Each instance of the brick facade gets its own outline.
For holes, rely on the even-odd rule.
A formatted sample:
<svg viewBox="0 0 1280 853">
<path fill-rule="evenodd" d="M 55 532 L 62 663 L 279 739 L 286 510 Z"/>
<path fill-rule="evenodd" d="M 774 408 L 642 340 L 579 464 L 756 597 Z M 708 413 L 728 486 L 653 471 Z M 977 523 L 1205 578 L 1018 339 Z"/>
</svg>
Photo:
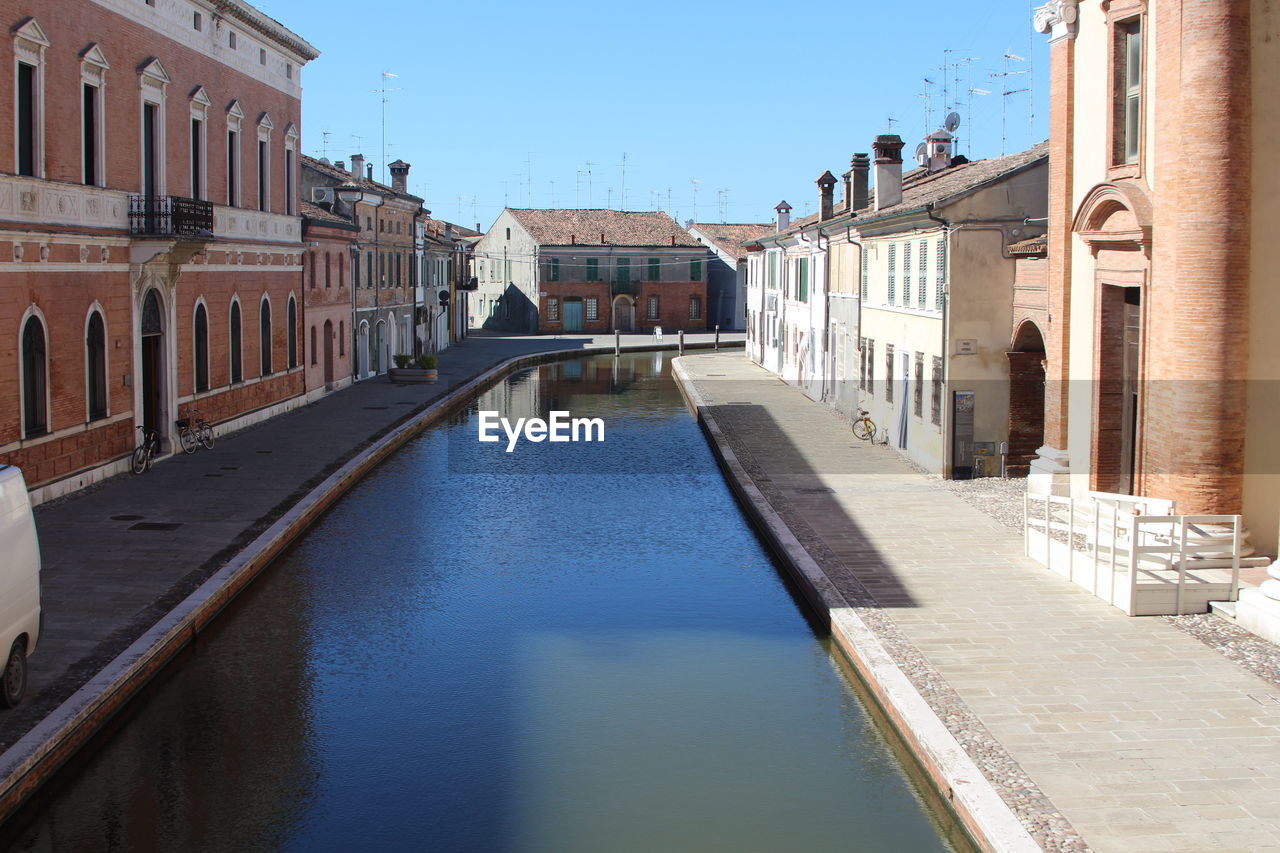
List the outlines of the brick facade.
<svg viewBox="0 0 1280 853">
<path fill-rule="evenodd" d="M 201 31 L 193 27 L 193 8 L 183 3 L 114 11 L 96 3 L 76 2 L 55 10 L 46 4 L 4 1 L 0 7 L 13 35 L 0 41 L 0 61 L 32 65 L 39 93 L 33 175 L 18 175 L 16 121 L 0 122 L 0 259 L 7 262 L 0 284 L 0 462 L 19 465 L 39 500 L 88 484 L 118 469 L 137 441 L 137 429 L 148 410 L 166 448 L 175 442 L 174 420 L 196 407 L 210 421 L 238 424 L 303 392 L 301 359 L 288 345 L 300 346 L 300 222 L 296 217 L 298 180 L 287 176 L 286 163 L 297 165 L 301 67 L 317 54 L 303 40 L 239 7 L 216 23 L 206 14 Z M 143 100 L 156 101 L 156 195 L 203 199 L 183 204 L 211 215 L 213 227 L 176 236 L 154 218 L 129 222 L 130 195 L 144 190 Z M 93 181 L 86 186 L 82 85 L 97 85 L 98 140 Z M 47 357 L 47 383 L 24 371 L 21 339 L 31 316 L 38 319 Z M 236 208 L 228 205 L 227 130 L 233 105 L 241 117 Z M 242 378 L 233 384 L 230 374 L 230 305 L 238 297 L 242 314 Z M 262 374 L 259 318 L 264 298 L 271 305 L 269 376 Z M 47 398 L 48 421 L 25 418 L 26 388 Z M 204 311 L 208 357 L 196 356 L 196 306 Z M 267 192 L 259 210 L 259 134 L 265 143 Z M 15 104 L 15 74 L 0 75 L 0 102 Z M 143 320 L 143 306 L 152 291 L 160 308 L 158 320 Z M 194 117 L 202 120 L 201 157 L 192 157 Z M 104 331 L 101 350 L 90 330 L 96 313 Z M 105 407 L 90 401 L 90 387 L 101 382 Z M 155 342 L 146 345 L 143 322 L 157 323 Z M 197 388 L 197 359 L 207 366 L 207 383 Z M 239 53 L 229 50 L 228 33 L 239 31 Z"/>
</svg>

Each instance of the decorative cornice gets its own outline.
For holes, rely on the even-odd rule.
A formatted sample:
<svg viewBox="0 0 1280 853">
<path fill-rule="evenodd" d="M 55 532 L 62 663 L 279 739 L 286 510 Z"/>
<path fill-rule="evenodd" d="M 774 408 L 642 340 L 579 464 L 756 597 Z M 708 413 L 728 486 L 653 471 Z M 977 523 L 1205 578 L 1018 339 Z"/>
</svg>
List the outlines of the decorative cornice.
<svg viewBox="0 0 1280 853">
<path fill-rule="evenodd" d="M 1077 32 L 1078 10 L 1077 0 L 1052 0 L 1044 5 L 1037 8 L 1034 13 L 1034 26 L 1038 32 L 1050 35 L 1050 42 L 1065 38 L 1074 38 Z"/>
</svg>

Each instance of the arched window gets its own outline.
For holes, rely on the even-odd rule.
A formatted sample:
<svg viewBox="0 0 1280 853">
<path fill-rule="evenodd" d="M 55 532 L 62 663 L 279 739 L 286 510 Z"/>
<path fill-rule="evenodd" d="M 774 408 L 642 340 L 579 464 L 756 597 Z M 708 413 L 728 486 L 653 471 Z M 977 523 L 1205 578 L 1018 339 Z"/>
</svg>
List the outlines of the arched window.
<svg viewBox="0 0 1280 853">
<path fill-rule="evenodd" d="M 297 314 L 296 301 L 291 294 L 287 304 L 287 317 L 288 329 L 287 333 L 288 349 L 288 364 L 290 369 L 297 367 L 299 362 L 298 353 Z"/>
<path fill-rule="evenodd" d="M 207 391 L 209 387 L 208 323 L 207 312 L 203 304 L 198 304 L 195 311 L 194 322 L 194 369 L 195 391 L 200 392 Z"/>
<path fill-rule="evenodd" d="M 233 301 L 230 314 L 230 355 L 231 383 L 237 383 L 243 381 L 242 357 L 242 329 L 240 305 L 238 301 Z"/>
<path fill-rule="evenodd" d="M 38 317 L 30 316 L 24 325 L 22 335 L 23 419 L 24 436 L 29 438 L 45 434 L 48 430 L 47 411 L 48 392 L 46 339 L 43 325 Z"/>
<path fill-rule="evenodd" d="M 272 372 L 271 331 L 271 312 L 270 303 L 265 296 L 260 303 L 260 334 L 261 376 L 269 376 Z"/>
<path fill-rule="evenodd" d="M 310 329 L 310 341 L 311 357 L 310 361 L 313 366 L 317 364 L 317 328 L 313 325 Z"/>
<path fill-rule="evenodd" d="M 86 378 L 88 410 L 88 420 L 92 421 L 106 417 L 107 412 L 105 327 L 101 313 L 95 310 L 90 316 L 86 334 Z"/>
</svg>

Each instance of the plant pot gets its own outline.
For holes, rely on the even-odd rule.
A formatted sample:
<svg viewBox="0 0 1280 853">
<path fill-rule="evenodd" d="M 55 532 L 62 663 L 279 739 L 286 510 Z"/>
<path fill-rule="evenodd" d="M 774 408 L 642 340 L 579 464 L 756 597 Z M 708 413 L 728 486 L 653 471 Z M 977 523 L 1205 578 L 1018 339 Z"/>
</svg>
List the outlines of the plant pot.
<svg viewBox="0 0 1280 853">
<path fill-rule="evenodd" d="M 391 368 L 388 372 L 389 377 L 392 382 L 405 383 L 435 383 L 438 379 L 438 369 L 404 368 Z"/>
</svg>

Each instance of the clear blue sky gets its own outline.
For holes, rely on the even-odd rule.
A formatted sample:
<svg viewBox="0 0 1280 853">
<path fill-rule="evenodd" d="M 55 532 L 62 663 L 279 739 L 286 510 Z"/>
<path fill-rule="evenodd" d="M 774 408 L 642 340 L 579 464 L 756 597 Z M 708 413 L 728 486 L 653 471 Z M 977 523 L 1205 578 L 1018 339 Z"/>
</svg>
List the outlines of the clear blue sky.
<svg viewBox="0 0 1280 853">
<path fill-rule="evenodd" d="M 389 71 L 386 111 L 387 158 L 411 162 L 410 187 L 439 218 L 487 228 L 503 206 L 621 207 L 624 152 L 627 209 L 664 209 L 681 218 L 717 222 L 769 221 L 774 204 L 785 197 L 802 216 L 816 204 L 815 179 L 826 169 L 842 174 L 853 152 L 869 151 L 873 135 L 893 130 L 905 139 L 907 160 L 926 131 L 924 90 L 932 91 L 932 124 L 937 127 L 953 101 L 964 122 L 958 131 L 961 151 L 974 159 L 1001 154 L 1003 102 L 1006 152 L 1022 150 L 1047 136 L 1048 55 L 1045 38 L 1029 28 L 1034 1 L 892 3 L 842 2 L 775 3 L 659 0 L 628 5 L 577 2 L 464 4 L 393 0 L 366 4 L 262 0 L 255 4 L 318 47 L 323 55 L 304 69 L 303 151 L 321 156 L 342 160 L 359 151 L 381 168 L 382 127 L 379 89 Z M 959 99 L 951 71 L 944 105 L 941 67 L 948 47 L 953 59 L 979 58 L 961 66 Z M 1031 93 L 1000 94 L 1033 84 Z M 1033 71 L 995 79 L 991 73 L 1026 71 Z"/>
</svg>

